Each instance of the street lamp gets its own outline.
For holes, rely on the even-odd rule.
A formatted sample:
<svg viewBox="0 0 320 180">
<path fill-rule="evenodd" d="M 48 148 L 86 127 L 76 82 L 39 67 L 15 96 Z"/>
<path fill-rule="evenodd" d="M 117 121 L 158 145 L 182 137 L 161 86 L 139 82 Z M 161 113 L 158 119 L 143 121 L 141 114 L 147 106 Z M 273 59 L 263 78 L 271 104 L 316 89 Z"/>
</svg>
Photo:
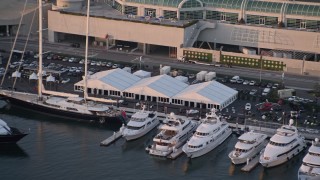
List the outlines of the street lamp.
<svg viewBox="0 0 320 180">
<path fill-rule="evenodd" d="M 262 59 L 262 55 L 260 55 L 260 83 L 261 81 L 262 76 L 261 78 L 262 74 L 261 75 L 262 72 L 262 61 L 263 63 Z"/>
</svg>

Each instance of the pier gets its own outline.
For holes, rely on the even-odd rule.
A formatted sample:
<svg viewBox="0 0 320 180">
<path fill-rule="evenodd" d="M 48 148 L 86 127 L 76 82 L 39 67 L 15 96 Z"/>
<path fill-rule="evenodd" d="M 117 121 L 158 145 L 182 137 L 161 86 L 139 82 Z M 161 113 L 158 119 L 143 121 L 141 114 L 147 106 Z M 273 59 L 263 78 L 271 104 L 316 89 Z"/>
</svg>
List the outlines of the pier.
<svg viewBox="0 0 320 180">
<path fill-rule="evenodd" d="M 167 158 L 175 160 L 173 159 L 175 159 L 183 153 L 182 149 L 182 145 L 180 148 L 174 150 Z"/>
<path fill-rule="evenodd" d="M 124 124 L 119 130 L 118 132 L 114 132 L 114 134 L 101 142 L 100 145 L 101 146 L 108 146 L 113 143 L 115 142 L 122 137 L 122 133 L 124 129 Z"/>
<path fill-rule="evenodd" d="M 242 168 L 241 169 L 242 171 L 249 172 L 253 169 L 258 165 L 260 156 L 258 154 L 257 156 L 252 159 L 253 160 L 248 161 L 246 165 Z"/>
</svg>

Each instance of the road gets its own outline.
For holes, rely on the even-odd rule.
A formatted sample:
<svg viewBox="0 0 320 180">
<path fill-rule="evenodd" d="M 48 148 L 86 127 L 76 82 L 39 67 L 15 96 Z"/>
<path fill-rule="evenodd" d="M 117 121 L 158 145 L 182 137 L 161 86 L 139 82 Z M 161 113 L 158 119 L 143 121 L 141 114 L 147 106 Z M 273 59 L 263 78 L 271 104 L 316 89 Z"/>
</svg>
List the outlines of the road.
<svg viewBox="0 0 320 180">
<path fill-rule="evenodd" d="M 219 74 L 231 76 L 238 75 L 245 78 L 260 79 L 260 72 L 262 79 L 275 81 L 280 82 L 282 77 L 282 72 L 269 71 L 256 69 L 237 67 L 228 68 L 226 67 L 218 67 L 196 64 L 192 64 L 180 62 L 173 59 L 159 56 L 144 55 L 143 58 L 144 64 L 156 67 L 160 65 L 167 65 L 177 69 L 182 69 L 196 71 L 213 71 Z M 113 50 L 107 50 L 103 48 L 97 47 L 89 47 L 89 56 L 101 59 L 105 59 L 113 61 L 117 61 L 126 62 L 132 63 L 132 60 L 142 55 L 138 53 L 131 53 L 121 52 Z M 285 73 L 284 83 L 286 87 L 293 87 L 297 89 L 307 90 L 312 89 L 316 83 L 320 83 L 320 77 L 311 76 Z M 43 44 L 44 51 L 49 51 L 53 52 L 60 53 L 77 56 L 84 56 L 84 48 L 74 48 L 70 46 L 70 43 L 52 43 L 45 41 Z M 9 51 L 12 45 L 11 39 L 6 38 L 2 38 L 0 42 L 0 48 Z M 29 41 L 27 50 L 38 51 L 38 41 L 35 39 Z M 15 49 L 22 50 L 24 45 L 25 40 L 17 40 Z"/>
</svg>

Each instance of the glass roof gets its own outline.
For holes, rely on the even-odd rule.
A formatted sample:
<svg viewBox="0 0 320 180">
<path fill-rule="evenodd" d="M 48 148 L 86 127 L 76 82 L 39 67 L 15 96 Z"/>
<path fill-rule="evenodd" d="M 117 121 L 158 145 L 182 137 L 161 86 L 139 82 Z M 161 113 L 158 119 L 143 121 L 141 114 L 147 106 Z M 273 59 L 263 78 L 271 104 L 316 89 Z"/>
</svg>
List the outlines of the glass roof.
<svg viewBox="0 0 320 180">
<path fill-rule="evenodd" d="M 273 2 L 257 1 L 249 1 L 246 7 L 246 10 L 249 11 L 265 12 L 270 13 L 280 13 L 283 3 Z"/>
<path fill-rule="evenodd" d="M 312 16 L 320 16 L 320 6 L 312 5 L 295 4 L 289 4 L 287 10 L 287 14 L 297 15 Z"/>
<path fill-rule="evenodd" d="M 234 9 L 241 9 L 241 3 L 245 0 L 202 0 L 202 2 L 206 5 L 204 6 L 211 7 L 219 8 Z"/>
<path fill-rule="evenodd" d="M 179 3 L 183 0 L 126 0 L 126 2 L 138 3 L 143 4 L 156 5 L 161 6 L 174 7 L 178 7 Z"/>
<path fill-rule="evenodd" d="M 184 3 L 182 6 L 182 8 L 189 8 L 202 7 L 200 3 L 201 2 L 199 2 L 196 0 L 189 0 L 185 2 Z"/>
</svg>

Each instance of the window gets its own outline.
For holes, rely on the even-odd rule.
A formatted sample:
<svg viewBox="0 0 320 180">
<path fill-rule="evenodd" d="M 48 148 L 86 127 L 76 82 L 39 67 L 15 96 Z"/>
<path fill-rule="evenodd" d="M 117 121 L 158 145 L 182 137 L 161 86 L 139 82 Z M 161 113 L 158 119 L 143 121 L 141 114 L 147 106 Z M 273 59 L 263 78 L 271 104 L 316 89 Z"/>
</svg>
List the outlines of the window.
<svg viewBox="0 0 320 180">
<path fill-rule="evenodd" d="M 220 20 L 225 21 L 226 21 L 227 18 L 225 17 L 227 17 L 226 13 L 221 13 L 220 18 Z"/>
<path fill-rule="evenodd" d="M 259 24 L 261 25 L 265 25 L 265 18 L 263 17 L 264 18 L 259 18 Z"/>
<path fill-rule="evenodd" d="M 301 21 L 300 24 L 300 28 L 302 29 L 306 29 L 307 27 L 307 23 L 305 21 Z"/>
</svg>

